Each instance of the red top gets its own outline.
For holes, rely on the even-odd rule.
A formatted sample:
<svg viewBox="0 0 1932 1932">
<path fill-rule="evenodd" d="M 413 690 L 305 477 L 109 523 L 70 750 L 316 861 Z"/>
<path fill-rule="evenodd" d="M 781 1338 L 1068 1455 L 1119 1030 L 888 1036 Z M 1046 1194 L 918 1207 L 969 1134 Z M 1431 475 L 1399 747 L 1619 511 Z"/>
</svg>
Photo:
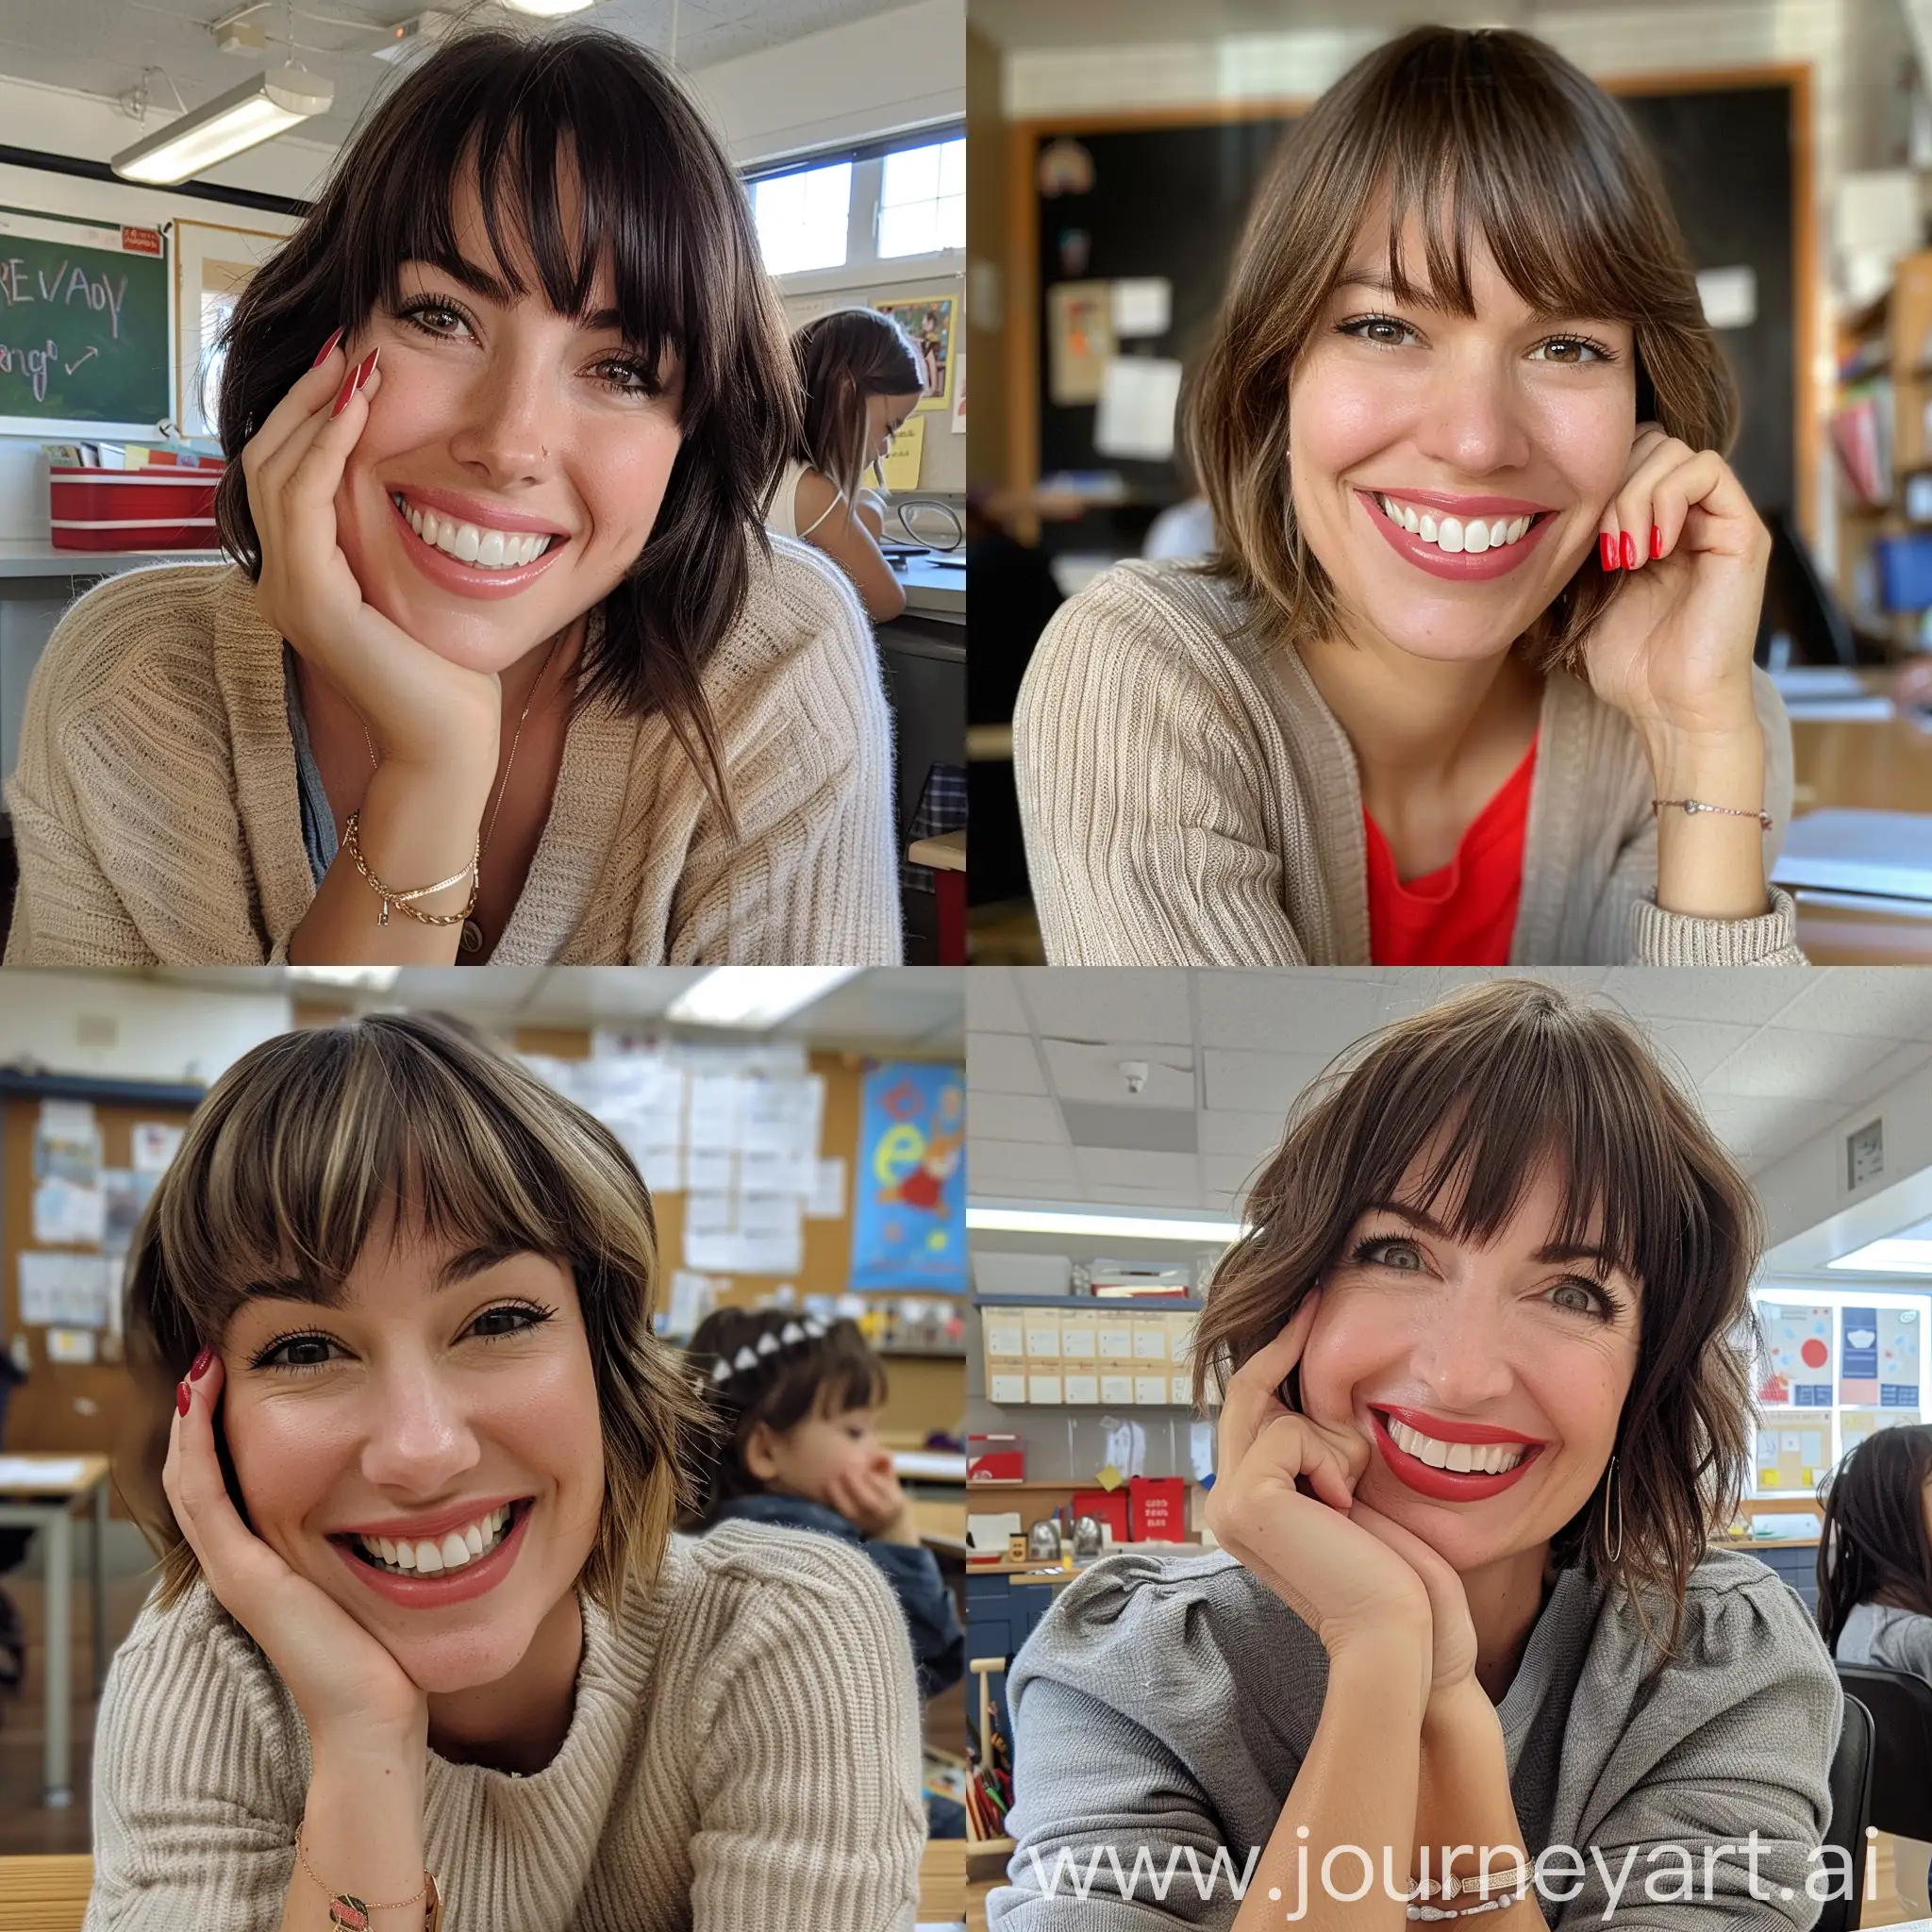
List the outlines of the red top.
<svg viewBox="0 0 1932 1932">
<path fill-rule="evenodd" d="M 1372 963 L 1391 965 L 1507 964 L 1521 892 L 1524 850 L 1537 745 L 1534 740 L 1523 761 L 1469 826 L 1450 865 L 1405 883 L 1399 880 L 1391 850 L 1382 831 L 1364 808 Z"/>
</svg>

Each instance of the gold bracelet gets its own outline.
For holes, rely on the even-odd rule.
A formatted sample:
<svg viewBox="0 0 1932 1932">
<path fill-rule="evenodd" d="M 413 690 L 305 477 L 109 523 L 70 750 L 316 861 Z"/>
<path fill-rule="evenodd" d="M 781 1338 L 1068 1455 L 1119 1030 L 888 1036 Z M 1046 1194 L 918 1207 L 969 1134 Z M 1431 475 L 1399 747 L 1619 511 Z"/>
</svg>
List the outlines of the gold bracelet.
<svg viewBox="0 0 1932 1932">
<path fill-rule="evenodd" d="M 404 1909 L 420 1902 L 424 1903 L 423 1932 L 438 1932 L 441 1922 L 441 1902 L 434 1877 L 425 1868 L 423 1884 L 416 1893 L 402 1901 L 370 1904 L 345 1892 L 335 1892 L 316 1873 L 306 1857 L 299 1828 L 295 1840 L 295 1855 L 304 1872 L 327 1895 L 330 1925 L 350 1932 L 367 1932 L 371 1912 Z"/>
<path fill-rule="evenodd" d="M 369 867 L 359 847 L 358 827 L 359 812 L 351 812 L 345 824 L 342 848 L 351 856 L 360 875 L 382 899 L 378 925 L 388 925 L 391 904 L 401 908 L 407 916 L 430 926 L 445 926 L 461 924 L 475 909 L 480 891 L 480 842 L 469 864 L 443 881 L 410 891 L 397 891 L 381 882 Z M 463 909 L 440 916 L 417 910 L 412 903 L 459 884 L 467 874 L 471 881 L 471 894 Z"/>
<path fill-rule="evenodd" d="M 1774 822 L 1767 810 L 1731 808 L 1694 799 L 1653 799 L 1654 816 L 1660 816 L 1661 810 L 1667 808 L 1679 808 L 1688 815 L 1713 813 L 1756 818 L 1766 832 L 1772 829 Z"/>
</svg>

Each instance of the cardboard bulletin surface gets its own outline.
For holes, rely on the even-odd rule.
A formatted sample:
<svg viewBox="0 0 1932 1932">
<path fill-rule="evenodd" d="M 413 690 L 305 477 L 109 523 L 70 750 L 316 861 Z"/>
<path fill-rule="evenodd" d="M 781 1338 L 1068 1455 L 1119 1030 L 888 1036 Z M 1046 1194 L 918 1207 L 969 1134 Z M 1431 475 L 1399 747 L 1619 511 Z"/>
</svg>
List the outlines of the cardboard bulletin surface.
<svg viewBox="0 0 1932 1932">
<path fill-rule="evenodd" d="M 119 1433 L 130 1412 L 132 1386 L 125 1368 L 118 1363 L 70 1364 L 48 1361 L 44 1326 L 25 1326 L 33 1357 L 28 1380 L 11 1390 L 3 1445 L 12 1451 L 117 1453 Z M 8 1093 L 0 1102 L 0 1339 L 21 1332 L 17 1257 L 23 1249 L 41 1245 L 32 1241 L 33 1140 L 42 1104 L 39 1094 Z M 130 1130 L 136 1122 L 187 1123 L 191 1109 L 152 1100 L 92 1100 L 102 1134 L 104 1168 L 130 1166 Z M 125 1515 L 116 1496 L 113 1513 Z M 63 1251 L 95 1253 L 83 1246 Z"/>
</svg>

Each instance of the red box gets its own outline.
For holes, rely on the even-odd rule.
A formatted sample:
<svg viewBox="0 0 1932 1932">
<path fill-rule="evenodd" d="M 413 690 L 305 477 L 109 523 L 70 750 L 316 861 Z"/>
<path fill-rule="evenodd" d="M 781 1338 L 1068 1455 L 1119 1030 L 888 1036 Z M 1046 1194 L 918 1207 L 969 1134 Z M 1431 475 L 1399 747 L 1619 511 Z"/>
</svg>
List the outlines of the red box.
<svg viewBox="0 0 1932 1932">
<path fill-rule="evenodd" d="M 197 466 L 162 466 L 132 472 L 50 464 L 50 516 L 52 545 L 57 548 L 83 551 L 149 551 L 188 548 L 215 549 L 219 544 L 213 501 L 225 465 L 211 458 Z"/>
<path fill-rule="evenodd" d="M 1076 1523 L 1081 1516 L 1091 1516 L 1112 1529 L 1114 1542 L 1124 1543 L 1129 1540 L 1129 1499 L 1125 1489 L 1105 1490 L 1076 1491 L 1072 1499 L 1072 1514 Z"/>
<path fill-rule="evenodd" d="M 977 1484 L 1024 1481 L 1024 1440 L 1011 1433 L 969 1434 L 967 1438 L 967 1480 L 969 1484 Z"/>
<path fill-rule="evenodd" d="M 1186 1541 L 1186 1479 L 1176 1476 L 1156 1478 L 1129 1477 L 1129 1514 L 1134 1541 Z"/>
</svg>

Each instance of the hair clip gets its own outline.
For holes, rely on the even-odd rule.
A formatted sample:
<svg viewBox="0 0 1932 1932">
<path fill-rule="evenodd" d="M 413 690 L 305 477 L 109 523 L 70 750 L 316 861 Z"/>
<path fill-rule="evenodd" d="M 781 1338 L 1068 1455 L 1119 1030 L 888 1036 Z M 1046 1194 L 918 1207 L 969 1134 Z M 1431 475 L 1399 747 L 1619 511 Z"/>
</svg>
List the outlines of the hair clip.
<svg viewBox="0 0 1932 1932">
<path fill-rule="evenodd" d="M 815 1316 L 808 1316 L 802 1321 L 788 1321 L 780 1330 L 762 1332 L 756 1344 L 743 1343 L 733 1357 L 719 1356 L 709 1373 L 709 1384 L 720 1387 L 745 1372 L 755 1371 L 773 1358 L 791 1350 L 825 1337 L 830 1331 L 829 1325 Z"/>
</svg>

